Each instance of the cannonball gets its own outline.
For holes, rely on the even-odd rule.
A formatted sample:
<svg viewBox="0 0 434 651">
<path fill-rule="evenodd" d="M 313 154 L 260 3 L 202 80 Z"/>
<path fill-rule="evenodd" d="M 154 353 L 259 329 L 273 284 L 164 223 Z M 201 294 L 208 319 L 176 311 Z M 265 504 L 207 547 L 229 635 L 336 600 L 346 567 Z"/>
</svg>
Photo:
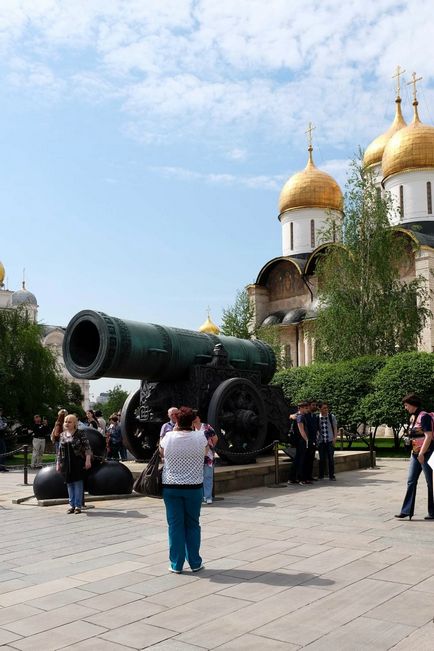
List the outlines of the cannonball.
<svg viewBox="0 0 434 651">
<path fill-rule="evenodd" d="M 89 474 L 87 481 L 87 489 L 89 494 L 98 495 L 108 495 L 131 494 L 133 485 L 133 477 L 129 469 L 124 465 L 117 461 L 105 461 L 100 465 L 92 469 Z"/>
<path fill-rule="evenodd" d="M 51 499 L 67 498 L 68 494 L 67 487 L 63 475 L 57 471 L 55 466 L 48 466 L 39 470 L 34 479 L 33 484 L 33 488 L 34 494 L 38 500 Z"/>
<path fill-rule="evenodd" d="M 92 427 L 86 427 L 88 428 L 83 428 L 82 432 L 84 432 L 88 440 L 94 457 L 103 457 L 106 447 L 106 439 L 99 431 Z"/>
</svg>

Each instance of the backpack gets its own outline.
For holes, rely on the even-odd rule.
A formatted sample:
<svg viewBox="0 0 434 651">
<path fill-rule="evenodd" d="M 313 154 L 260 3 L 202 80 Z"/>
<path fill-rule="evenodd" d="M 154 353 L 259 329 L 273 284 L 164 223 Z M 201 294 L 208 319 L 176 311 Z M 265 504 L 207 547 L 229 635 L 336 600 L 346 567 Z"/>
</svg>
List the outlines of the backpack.
<svg viewBox="0 0 434 651">
<path fill-rule="evenodd" d="M 162 468 L 160 468 L 160 457 L 159 448 L 157 448 L 147 465 L 133 485 L 133 490 L 138 493 L 145 495 L 157 497 L 162 496 Z"/>
<path fill-rule="evenodd" d="M 291 418 L 290 425 L 288 439 L 289 443 L 291 447 L 296 447 L 300 438 L 301 434 L 300 436 L 298 425 L 296 420 L 292 419 Z"/>
</svg>

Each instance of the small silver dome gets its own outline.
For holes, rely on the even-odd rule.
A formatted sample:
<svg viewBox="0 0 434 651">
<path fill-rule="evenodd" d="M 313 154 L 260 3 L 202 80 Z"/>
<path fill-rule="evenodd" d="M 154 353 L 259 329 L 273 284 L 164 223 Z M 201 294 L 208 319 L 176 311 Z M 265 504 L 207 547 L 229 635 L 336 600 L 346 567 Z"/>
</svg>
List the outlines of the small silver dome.
<svg viewBox="0 0 434 651">
<path fill-rule="evenodd" d="M 37 300 L 33 293 L 27 290 L 25 286 L 25 282 L 23 281 L 22 289 L 15 291 L 12 295 L 11 300 L 12 306 L 16 307 L 26 305 L 37 307 Z"/>
</svg>

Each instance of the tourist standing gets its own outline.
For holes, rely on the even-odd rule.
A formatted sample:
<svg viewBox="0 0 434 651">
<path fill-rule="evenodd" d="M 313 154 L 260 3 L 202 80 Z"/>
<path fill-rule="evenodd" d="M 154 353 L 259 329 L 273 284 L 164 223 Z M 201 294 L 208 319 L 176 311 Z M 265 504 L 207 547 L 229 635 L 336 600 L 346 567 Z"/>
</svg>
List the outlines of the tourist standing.
<svg viewBox="0 0 434 651">
<path fill-rule="evenodd" d="M 91 409 L 90 409 L 86 411 L 86 414 L 87 426 L 98 430 L 99 429 L 99 425 L 95 412 Z"/>
<path fill-rule="evenodd" d="M 196 417 L 193 423 L 194 429 L 197 431 L 202 431 L 208 443 L 208 451 L 204 458 L 203 481 L 203 501 L 207 504 L 212 504 L 213 500 L 213 491 L 214 469 L 215 456 L 214 449 L 218 441 L 218 438 L 213 428 L 208 424 L 201 422 L 199 410 L 194 410 Z"/>
<path fill-rule="evenodd" d="M 108 456 L 109 458 L 119 460 L 120 457 L 122 461 L 121 451 L 122 435 L 120 426 L 118 422 L 118 418 L 116 414 L 112 414 L 109 419 L 109 425 L 107 429 L 107 438 Z"/>
<path fill-rule="evenodd" d="M 305 457 L 304 468 L 305 482 L 310 485 L 314 480 L 313 475 L 313 468 L 315 457 L 319 427 L 319 421 L 317 411 L 317 400 L 312 400 L 308 402 L 308 409 L 305 418 L 305 427 L 308 439 L 308 443 Z"/>
<path fill-rule="evenodd" d="M 208 451 L 207 442 L 203 432 L 192 430 L 192 424 L 195 417 L 192 409 L 188 407 L 180 407 L 177 417 L 177 423 L 173 430 L 166 433 L 160 442 L 160 453 L 164 462 L 162 479 L 164 500 L 169 533 L 169 554 L 170 564 L 169 571 L 176 573 L 181 573 L 186 559 L 193 572 L 197 572 L 203 568 L 200 552 L 201 533 L 199 520 L 203 493 L 203 478 L 204 456 Z"/>
<path fill-rule="evenodd" d="M 298 413 L 290 416 L 292 423 L 296 453 L 293 461 L 291 465 L 290 474 L 288 484 L 305 484 L 305 458 L 308 445 L 308 439 L 306 423 L 306 415 L 308 411 L 308 402 L 301 402 L 298 406 Z"/>
<path fill-rule="evenodd" d="M 45 451 L 46 441 L 50 435 L 49 426 L 43 424 L 41 416 L 37 413 L 34 417 L 34 422 L 29 431 L 32 435 L 32 456 L 31 467 L 34 468 L 41 467 L 42 463 L 43 455 Z"/>
<path fill-rule="evenodd" d="M 51 440 L 54 445 L 56 454 L 57 456 L 59 446 L 60 436 L 63 431 L 64 427 L 64 420 L 67 414 L 68 413 L 66 409 L 59 410 L 55 424 L 51 433 Z"/>
<path fill-rule="evenodd" d="M 3 410 L 4 409 L 0 408 L 0 472 L 8 472 L 7 468 L 2 463 L 4 459 L 3 455 L 5 454 L 7 449 L 6 446 L 5 435 L 7 427 L 7 422 L 3 415 Z"/>
<path fill-rule="evenodd" d="M 411 520 L 414 514 L 417 484 L 420 475 L 423 470 L 427 484 L 428 498 L 428 514 L 424 519 L 429 520 L 434 519 L 433 474 L 432 469 L 428 462 L 434 450 L 433 431 L 433 425 L 432 418 L 430 414 L 422 410 L 420 398 L 414 394 L 409 394 L 403 398 L 403 404 L 406 411 L 410 414 L 411 418 L 409 430 L 409 437 L 411 441 L 412 449 L 408 474 L 407 489 L 401 509 L 400 513 L 394 516 L 397 518 L 402 519 L 407 517 Z"/>
<path fill-rule="evenodd" d="M 64 424 L 64 430 L 60 436 L 59 449 L 57 459 L 57 470 L 63 474 L 67 486 L 70 506 L 67 513 L 80 513 L 83 505 L 83 499 L 84 487 L 83 483 L 84 471 L 90 469 L 91 465 L 91 451 L 89 442 L 83 430 L 78 430 L 78 420 L 75 415 L 70 414 L 65 417 Z"/>
<path fill-rule="evenodd" d="M 94 412 L 95 416 L 98 423 L 98 428 L 103 435 L 105 435 L 106 431 L 106 421 L 103 417 L 101 410 L 97 410 Z"/>
<path fill-rule="evenodd" d="M 327 467 L 330 481 L 336 481 L 334 469 L 334 451 L 338 432 L 337 427 L 337 421 L 334 415 L 330 413 L 328 404 L 322 401 L 319 405 L 319 425 L 318 440 L 319 462 L 319 479 L 323 479 L 325 471 Z"/>
<path fill-rule="evenodd" d="M 164 424 L 161 428 L 160 433 L 160 440 L 164 437 L 166 433 L 172 431 L 176 424 L 176 419 L 178 412 L 178 408 L 174 407 L 169 408 L 167 413 L 170 420 Z"/>
</svg>

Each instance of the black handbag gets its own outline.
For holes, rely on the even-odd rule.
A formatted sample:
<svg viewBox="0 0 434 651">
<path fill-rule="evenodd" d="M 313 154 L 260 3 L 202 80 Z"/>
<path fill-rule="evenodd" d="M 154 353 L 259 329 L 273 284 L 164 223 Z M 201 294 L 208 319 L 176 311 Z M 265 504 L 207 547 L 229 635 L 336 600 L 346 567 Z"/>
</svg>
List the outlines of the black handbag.
<svg viewBox="0 0 434 651">
<path fill-rule="evenodd" d="M 153 497 L 161 497 L 162 493 L 162 465 L 160 469 L 160 458 L 159 449 L 157 448 L 147 465 L 140 475 L 133 484 L 133 489 L 135 492 Z"/>
</svg>

